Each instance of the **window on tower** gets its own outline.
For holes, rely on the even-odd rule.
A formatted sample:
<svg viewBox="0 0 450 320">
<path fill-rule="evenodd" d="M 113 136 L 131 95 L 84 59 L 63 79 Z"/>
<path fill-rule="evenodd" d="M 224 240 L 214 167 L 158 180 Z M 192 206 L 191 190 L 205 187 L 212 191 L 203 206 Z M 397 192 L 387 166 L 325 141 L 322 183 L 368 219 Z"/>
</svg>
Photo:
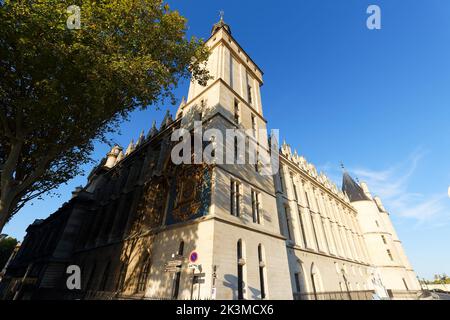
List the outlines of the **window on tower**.
<svg viewBox="0 0 450 320">
<path fill-rule="evenodd" d="M 249 104 L 252 104 L 253 99 L 252 94 L 252 87 L 249 85 L 247 85 L 247 90 L 248 100 Z"/>
<path fill-rule="evenodd" d="M 265 299 L 266 297 L 265 275 L 265 265 L 263 253 L 263 248 L 261 244 L 259 244 L 258 247 L 258 253 L 259 267 L 260 287 L 261 295 L 261 299 Z"/>
<path fill-rule="evenodd" d="M 391 261 L 393 261 L 394 260 L 391 252 L 388 248 L 387 251 L 387 253 Z"/>
<path fill-rule="evenodd" d="M 261 223 L 260 212 L 260 202 L 259 204 L 260 195 L 257 191 L 253 190 L 252 190 L 251 194 L 252 204 L 252 210 L 253 222 L 259 224 Z"/>
<path fill-rule="evenodd" d="M 256 139 L 257 129 L 257 125 L 256 118 L 254 114 L 251 115 L 252 128 L 253 132 L 253 135 Z"/>
<path fill-rule="evenodd" d="M 239 104 L 238 100 L 235 99 L 234 102 L 234 120 L 236 124 L 239 124 L 240 122 L 239 108 Z"/>
<path fill-rule="evenodd" d="M 241 197 L 240 192 L 241 187 L 239 182 L 235 180 L 231 180 L 230 187 L 230 196 L 231 194 L 230 201 L 230 210 L 231 214 L 237 217 L 241 216 L 240 215 L 240 201 Z"/>
</svg>

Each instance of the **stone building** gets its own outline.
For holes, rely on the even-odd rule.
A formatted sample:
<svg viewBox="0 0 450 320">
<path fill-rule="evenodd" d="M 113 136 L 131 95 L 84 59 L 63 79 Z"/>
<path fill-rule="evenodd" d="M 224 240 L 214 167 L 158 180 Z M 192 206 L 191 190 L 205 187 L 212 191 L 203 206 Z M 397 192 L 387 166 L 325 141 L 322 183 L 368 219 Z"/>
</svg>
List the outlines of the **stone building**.
<svg viewBox="0 0 450 320">
<path fill-rule="evenodd" d="M 90 174 L 86 186 L 77 189 L 70 200 L 45 220 L 38 220 L 28 227 L 27 234 L 17 255 L 10 264 L 0 287 L 0 295 L 6 299 L 160 299 L 371 299 L 374 293 L 381 297 L 413 298 L 420 287 L 380 198 L 372 197 L 364 184 L 359 185 L 345 172 L 342 192 L 323 174 L 284 143 L 279 150 L 280 171 L 274 175 L 260 175 L 258 164 L 175 164 L 171 161 L 172 133 L 181 128 L 194 132 L 194 121 L 201 122 L 203 129 L 215 129 L 225 134 L 226 130 L 247 129 L 246 139 L 266 150 L 271 150 L 260 94 L 264 74 L 232 36 L 230 27 L 221 19 L 213 28 L 207 43 L 212 52 L 206 66 L 213 77 L 206 86 L 191 82 L 187 100 L 183 100 L 174 119 L 168 112 L 158 129 L 154 123 L 147 135 L 142 134 L 124 150 L 116 145 Z M 81 271 L 81 288 L 72 290 L 67 289 L 67 266 L 78 265 Z M 193 251 L 197 261 L 189 266 L 188 258 Z M 226 152 L 234 146 L 226 146 Z"/>
</svg>

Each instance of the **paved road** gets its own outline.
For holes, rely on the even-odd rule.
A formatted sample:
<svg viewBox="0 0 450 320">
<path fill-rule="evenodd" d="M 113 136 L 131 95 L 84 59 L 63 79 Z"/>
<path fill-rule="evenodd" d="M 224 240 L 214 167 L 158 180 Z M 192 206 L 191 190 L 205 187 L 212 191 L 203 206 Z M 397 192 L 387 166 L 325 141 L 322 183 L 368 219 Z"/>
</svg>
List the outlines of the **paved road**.
<svg viewBox="0 0 450 320">
<path fill-rule="evenodd" d="M 450 294 L 442 293 L 435 292 L 434 294 L 436 294 L 439 298 L 441 300 L 450 300 Z"/>
</svg>

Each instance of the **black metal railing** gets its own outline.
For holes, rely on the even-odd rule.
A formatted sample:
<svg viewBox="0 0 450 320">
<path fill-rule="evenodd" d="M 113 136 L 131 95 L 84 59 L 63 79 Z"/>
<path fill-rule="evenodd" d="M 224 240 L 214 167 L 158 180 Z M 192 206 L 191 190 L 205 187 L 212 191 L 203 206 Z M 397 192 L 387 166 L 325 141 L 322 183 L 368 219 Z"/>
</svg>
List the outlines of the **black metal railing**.
<svg viewBox="0 0 450 320">
<path fill-rule="evenodd" d="M 375 291 L 366 290 L 364 291 L 351 291 L 325 292 L 321 292 L 313 293 L 315 292 L 298 293 L 294 293 L 294 300 L 371 300 Z"/>
</svg>

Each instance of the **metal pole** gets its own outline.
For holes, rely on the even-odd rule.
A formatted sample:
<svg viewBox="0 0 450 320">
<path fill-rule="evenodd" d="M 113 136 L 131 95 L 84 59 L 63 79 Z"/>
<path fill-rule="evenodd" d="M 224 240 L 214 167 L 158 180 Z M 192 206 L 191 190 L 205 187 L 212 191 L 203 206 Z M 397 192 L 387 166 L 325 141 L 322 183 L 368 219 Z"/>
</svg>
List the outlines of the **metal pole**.
<svg viewBox="0 0 450 320">
<path fill-rule="evenodd" d="M 195 275 L 194 277 L 195 269 L 192 269 L 192 277 L 191 292 L 191 300 L 193 300 L 193 293 L 194 285 L 194 281 Z"/>
</svg>

